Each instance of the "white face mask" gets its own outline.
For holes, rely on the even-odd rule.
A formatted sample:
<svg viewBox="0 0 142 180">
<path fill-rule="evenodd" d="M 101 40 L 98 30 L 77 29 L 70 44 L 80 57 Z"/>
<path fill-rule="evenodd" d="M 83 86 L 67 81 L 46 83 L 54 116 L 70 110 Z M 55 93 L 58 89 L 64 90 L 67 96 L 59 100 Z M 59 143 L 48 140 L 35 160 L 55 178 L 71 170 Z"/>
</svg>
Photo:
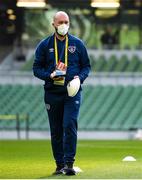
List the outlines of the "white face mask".
<svg viewBox="0 0 142 180">
<path fill-rule="evenodd" d="M 61 26 L 60 24 L 57 28 L 57 32 L 61 35 L 63 35 L 63 36 L 67 34 L 69 27 L 69 25 L 63 24 Z"/>
</svg>

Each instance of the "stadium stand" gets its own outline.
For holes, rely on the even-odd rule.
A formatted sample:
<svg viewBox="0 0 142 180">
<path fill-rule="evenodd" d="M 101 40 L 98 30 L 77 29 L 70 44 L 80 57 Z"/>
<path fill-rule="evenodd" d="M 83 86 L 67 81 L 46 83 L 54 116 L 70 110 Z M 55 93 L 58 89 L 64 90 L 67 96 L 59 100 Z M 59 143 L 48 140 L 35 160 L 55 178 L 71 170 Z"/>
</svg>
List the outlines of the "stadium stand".
<svg viewBox="0 0 142 180">
<path fill-rule="evenodd" d="M 2 62 L 7 55 L 8 54 L 12 51 L 12 46 L 0 46 L 0 64 Z"/>
<path fill-rule="evenodd" d="M 83 9 L 70 9 L 69 12 L 68 12 L 71 18 L 71 25 L 70 32 L 74 34 L 83 40 L 86 44 L 88 48 L 92 48 L 94 47 L 99 48 L 101 47 L 100 38 L 104 28 L 104 24 L 97 25 L 96 27 L 95 22 L 96 21 L 91 21 L 88 17 L 88 15 L 83 13 Z M 37 12 L 39 13 L 28 12 L 27 10 L 25 18 L 27 23 L 26 26 L 26 31 L 30 38 L 30 40 L 35 46 L 35 42 L 36 42 L 52 33 L 52 23 L 51 25 L 53 15 L 56 11 L 53 9 L 48 9 L 50 10 L 43 12 L 45 13 Z M 129 30 L 128 32 L 126 29 L 126 24 L 124 28 L 122 24 L 122 26 L 120 36 L 120 48 L 123 49 L 134 49 L 139 44 L 138 35 L 138 28 L 136 27 L 131 28 L 127 27 Z M 40 30 L 38 30 L 34 27 L 40 27 Z M 112 26 L 112 30 L 117 28 Z"/>
<path fill-rule="evenodd" d="M 135 55 L 131 57 L 133 58 L 128 58 L 127 55 L 123 55 L 119 58 L 114 55 L 108 58 L 105 57 L 105 55 L 101 55 L 97 58 L 96 58 L 92 55 L 90 55 L 90 56 L 92 71 L 97 72 L 142 72 L 142 60 L 137 56 Z"/>
<path fill-rule="evenodd" d="M 24 64 L 21 68 L 22 71 L 31 71 L 32 69 L 34 58 L 34 56 L 33 56 L 25 63 Z"/>
<path fill-rule="evenodd" d="M 127 86 L 118 85 L 116 86 L 109 85 L 105 86 L 99 85 L 93 87 L 91 86 L 85 86 L 83 92 L 83 96 L 82 105 L 80 113 L 79 124 L 79 130 L 129 130 L 133 129 L 142 128 L 142 113 L 141 109 L 142 105 L 142 85 L 136 86 L 131 85 Z M 0 85 L 0 115 L 7 115 L 18 114 L 23 115 L 28 113 L 30 118 L 29 125 L 30 130 L 49 130 L 48 118 L 43 100 L 43 89 L 40 85 L 36 86 L 32 85 Z M 16 125 L 16 122 L 12 120 L 0 120 L 0 129 L 15 129 Z M 21 128 L 25 128 L 25 123 L 21 119 Z"/>
<path fill-rule="evenodd" d="M 108 58 L 104 56 L 106 55 L 101 55 L 98 57 L 93 56 L 95 55 L 90 55 L 90 59 L 91 63 L 92 72 L 142 72 L 142 58 L 141 60 L 138 56 L 134 55 L 130 58 L 126 56 L 128 55 L 123 55 L 119 58 L 114 55 L 112 55 Z M 22 71 L 31 71 L 32 69 L 32 65 L 34 60 L 34 56 L 33 56 L 28 60 L 26 62 L 21 68 Z"/>
</svg>

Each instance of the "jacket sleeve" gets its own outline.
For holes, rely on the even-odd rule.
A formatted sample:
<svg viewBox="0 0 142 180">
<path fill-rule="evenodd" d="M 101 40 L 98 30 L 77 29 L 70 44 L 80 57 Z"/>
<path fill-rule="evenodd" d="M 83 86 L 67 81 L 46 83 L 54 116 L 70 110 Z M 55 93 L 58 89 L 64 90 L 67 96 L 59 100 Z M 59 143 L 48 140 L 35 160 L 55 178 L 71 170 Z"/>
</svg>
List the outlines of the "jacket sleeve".
<svg viewBox="0 0 142 180">
<path fill-rule="evenodd" d="M 35 76 L 40 79 L 42 80 L 46 80 L 50 79 L 50 77 L 51 71 L 50 73 L 48 69 L 47 71 L 46 64 L 46 59 L 45 46 L 43 40 L 37 47 L 35 53 L 35 59 L 33 65 L 33 70 L 34 76 Z"/>
<path fill-rule="evenodd" d="M 79 77 L 82 84 L 84 81 L 88 76 L 91 69 L 90 62 L 86 47 L 85 47 L 83 43 L 81 43 L 80 59 L 80 62 L 81 70 L 79 74 Z"/>
</svg>

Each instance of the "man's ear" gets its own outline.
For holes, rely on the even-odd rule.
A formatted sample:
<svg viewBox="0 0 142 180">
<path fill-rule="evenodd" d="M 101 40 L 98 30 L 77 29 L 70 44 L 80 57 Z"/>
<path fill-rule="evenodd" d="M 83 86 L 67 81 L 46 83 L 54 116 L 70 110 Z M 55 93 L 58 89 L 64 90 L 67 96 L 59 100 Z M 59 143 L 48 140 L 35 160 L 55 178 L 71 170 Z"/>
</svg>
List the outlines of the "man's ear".
<svg viewBox="0 0 142 180">
<path fill-rule="evenodd" d="M 52 23 L 52 26 L 55 27 L 54 23 Z"/>
</svg>

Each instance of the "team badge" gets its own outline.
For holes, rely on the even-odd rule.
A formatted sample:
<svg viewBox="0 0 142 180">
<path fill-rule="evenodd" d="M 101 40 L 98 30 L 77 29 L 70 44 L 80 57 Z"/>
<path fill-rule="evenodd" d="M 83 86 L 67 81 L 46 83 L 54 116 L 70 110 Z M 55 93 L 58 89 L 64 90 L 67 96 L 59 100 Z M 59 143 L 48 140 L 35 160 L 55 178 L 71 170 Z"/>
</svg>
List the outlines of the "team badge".
<svg viewBox="0 0 142 180">
<path fill-rule="evenodd" d="M 69 46 L 68 48 L 69 52 L 74 53 L 76 49 L 76 46 Z"/>
</svg>

